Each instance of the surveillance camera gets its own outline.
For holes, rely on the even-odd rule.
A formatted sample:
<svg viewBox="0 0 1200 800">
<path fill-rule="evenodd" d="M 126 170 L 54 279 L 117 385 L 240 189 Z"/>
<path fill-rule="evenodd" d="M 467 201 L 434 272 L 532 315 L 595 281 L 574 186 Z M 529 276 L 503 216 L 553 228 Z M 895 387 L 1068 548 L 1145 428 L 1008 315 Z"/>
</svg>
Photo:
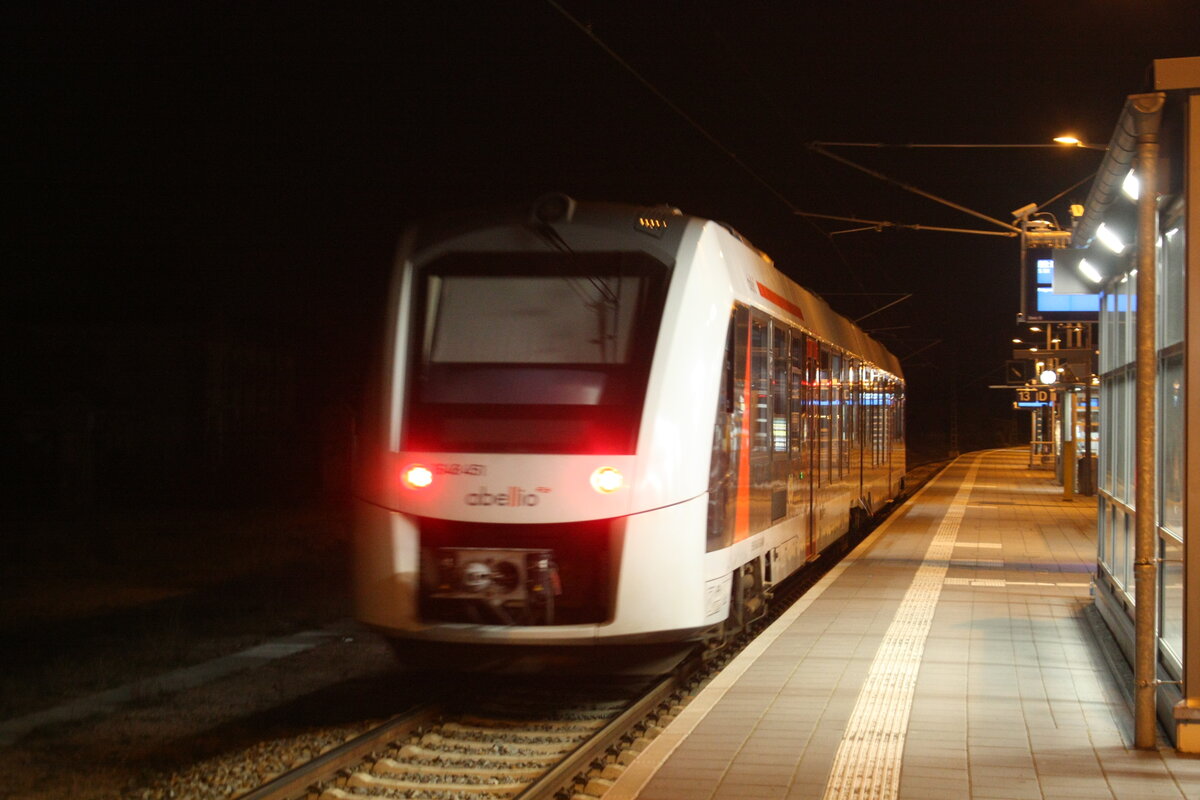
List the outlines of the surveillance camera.
<svg viewBox="0 0 1200 800">
<path fill-rule="evenodd" d="M 1019 219 L 1027 217 L 1038 210 L 1038 205 L 1035 203 L 1031 203 L 1011 212 L 1014 218 Z"/>
</svg>

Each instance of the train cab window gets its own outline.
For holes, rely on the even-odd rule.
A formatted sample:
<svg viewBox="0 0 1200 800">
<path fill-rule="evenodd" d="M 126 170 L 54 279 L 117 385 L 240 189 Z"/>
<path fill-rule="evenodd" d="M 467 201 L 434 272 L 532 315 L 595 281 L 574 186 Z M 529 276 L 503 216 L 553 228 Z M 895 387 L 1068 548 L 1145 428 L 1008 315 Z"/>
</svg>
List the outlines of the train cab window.
<svg viewBox="0 0 1200 800">
<path fill-rule="evenodd" d="M 474 452 L 633 452 L 666 289 L 668 267 L 644 252 L 611 253 L 458 253 L 436 260 L 420 271 L 412 318 L 407 427 L 404 447 L 415 450 Z"/>
</svg>

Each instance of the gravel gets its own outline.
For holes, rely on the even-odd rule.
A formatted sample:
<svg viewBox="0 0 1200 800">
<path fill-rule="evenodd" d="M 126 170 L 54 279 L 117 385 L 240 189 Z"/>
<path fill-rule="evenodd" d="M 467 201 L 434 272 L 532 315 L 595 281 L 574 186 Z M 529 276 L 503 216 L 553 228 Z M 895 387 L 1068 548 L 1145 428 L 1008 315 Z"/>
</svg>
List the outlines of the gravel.
<svg viewBox="0 0 1200 800">
<path fill-rule="evenodd" d="M 394 667 L 391 649 L 371 635 L 341 637 L 315 648 L 224 679 L 99 718 L 35 731 L 0 754 L 0 774 L 7 776 L 0 797 L 35 800 L 55 798 L 227 798 L 256 787 L 278 773 L 348 739 L 373 723 L 405 709 L 416 702 Z"/>
<path fill-rule="evenodd" d="M 339 509 L 286 515 L 224 516 L 174 539 L 145 523 L 143 529 L 158 536 L 154 559 L 131 543 L 111 560 L 65 562 L 53 551 L 30 548 L 20 563 L 9 560 L 2 567 L 0 627 L 0 719 L 16 718 L 110 689 L 231 654 L 302 630 L 334 631 L 312 648 L 180 692 L 139 694 L 119 708 L 84 719 L 39 727 L 0 750 L 0 800 L 111 800 L 115 798 L 228 798 L 251 789 L 278 773 L 415 704 L 413 693 L 384 641 L 350 623 L 345 517 Z"/>
</svg>

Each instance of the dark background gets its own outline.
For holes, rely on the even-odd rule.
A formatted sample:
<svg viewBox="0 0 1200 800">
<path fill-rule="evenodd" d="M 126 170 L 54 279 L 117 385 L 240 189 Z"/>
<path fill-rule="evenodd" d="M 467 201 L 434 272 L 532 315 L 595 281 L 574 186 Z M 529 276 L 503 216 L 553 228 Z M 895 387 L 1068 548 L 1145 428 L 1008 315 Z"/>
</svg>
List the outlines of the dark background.
<svg viewBox="0 0 1200 800">
<path fill-rule="evenodd" d="M 551 189 L 590 199 L 666 204 L 731 223 L 796 279 L 856 319 L 909 292 L 912 298 L 862 322 L 902 358 L 909 381 L 911 447 L 919 459 L 944 455 L 955 419 L 961 450 L 1020 442 L 1028 424 L 998 389 L 1017 314 L 1017 244 L 1015 239 L 893 230 L 829 236 L 839 225 L 795 216 L 798 210 L 917 224 L 989 229 L 989 225 L 855 172 L 805 149 L 811 140 L 907 143 L 1043 143 L 1068 129 L 1090 142 L 1106 144 L 1127 94 L 1144 90 L 1152 59 L 1197 55 L 1194 2 L 925 3 L 663 2 L 387 2 L 383 3 L 215 2 L 28 3 L 7 11 L 3 28 L 6 225 L 0 437 L 8 515 L 26 519 L 134 508 L 287 506 L 345 497 L 365 354 L 374 340 L 396 240 L 405 221 L 451 209 L 532 199 Z M 840 150 L 897 178 L 1008 222 L 1015 208 L 1044 201 L 1096 170 L 1101 152 L 1071 148 L 1018 150 Z M 1067 225 L 1066 202 L 1085 199 L 1087 184 L 1049 207 Z"/>
</svg>

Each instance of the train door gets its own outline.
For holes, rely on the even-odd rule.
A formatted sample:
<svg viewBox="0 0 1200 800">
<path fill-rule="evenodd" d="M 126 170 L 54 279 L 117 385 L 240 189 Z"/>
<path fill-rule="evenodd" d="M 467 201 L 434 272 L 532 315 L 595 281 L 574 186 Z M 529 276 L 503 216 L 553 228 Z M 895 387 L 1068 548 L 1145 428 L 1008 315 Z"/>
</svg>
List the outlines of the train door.
<svg viewBox="0 0 1200 800">
<path fill-rule="evenodd" d="M 815 339 L 807 339 L 804 356 L 804 420 L 806 448 L 809 465 L 808 473 L 809 493 L 808 550 L 810 559 L 817 557 L 817 539 L 818 519 L 821 515 L 820 504 L 821 485 L 825 481 L 821 456 L 821 343 Z"/>
<path fill-rule="evenodd" d="M 790 332 L 785 326 L 773 323 L 771 327 L 771 409 L 771 520 L 772 524 L 785 518 L 789 511 L 789 478 L 791 471 L 788 416 L 789 410 L 789 383 L 790 369 L 789 348 Z"/>
<path fill-rule="evenodd" d="M 769 338 L 770 326 L 768 318 L 752 312 L 751 316 L 750 359 L 750 465 L 750 488 L 749 531 L 755 534 L 770 525 L 772 500 L 770 387 L 769 356 Z"/>
<path fill-rule="evenodd" d="M 789 515 L 799 519 L 797 529 L 802 537 L 806 560 L 816 555 L 812 512 L 813 490 L 813 457 L 811 429 L 811 396 L 809 376 L 808 351 L 809 342 L 803 334 L 794 333 L 791 338 L 789 380 L 789 443 L 790 465 L 788 493 Z"/>
<path fill-rule="evenodd" d="M 856 500 L 863 497 L 864 438 L 863 433 L 864 416 L 862 406 L 862 363 L 855 358 L 851 363 L 848 376 L 847 401 L 849 412 L 848 424 L 851 437 L 851 446 L 850 474 Z"/>
<path fill-rule="evenodd" d="M 827 510 L 828 488 L 831 478 L 831 439 L 829 351 L 816 340 L 808 340 L 809 435 L 812 471 L 811 490 L 812 495 L 811 534 L 814 551 L 818 551 L 824 544 L 823 537 L 824 520 Z"/>
</svg>

